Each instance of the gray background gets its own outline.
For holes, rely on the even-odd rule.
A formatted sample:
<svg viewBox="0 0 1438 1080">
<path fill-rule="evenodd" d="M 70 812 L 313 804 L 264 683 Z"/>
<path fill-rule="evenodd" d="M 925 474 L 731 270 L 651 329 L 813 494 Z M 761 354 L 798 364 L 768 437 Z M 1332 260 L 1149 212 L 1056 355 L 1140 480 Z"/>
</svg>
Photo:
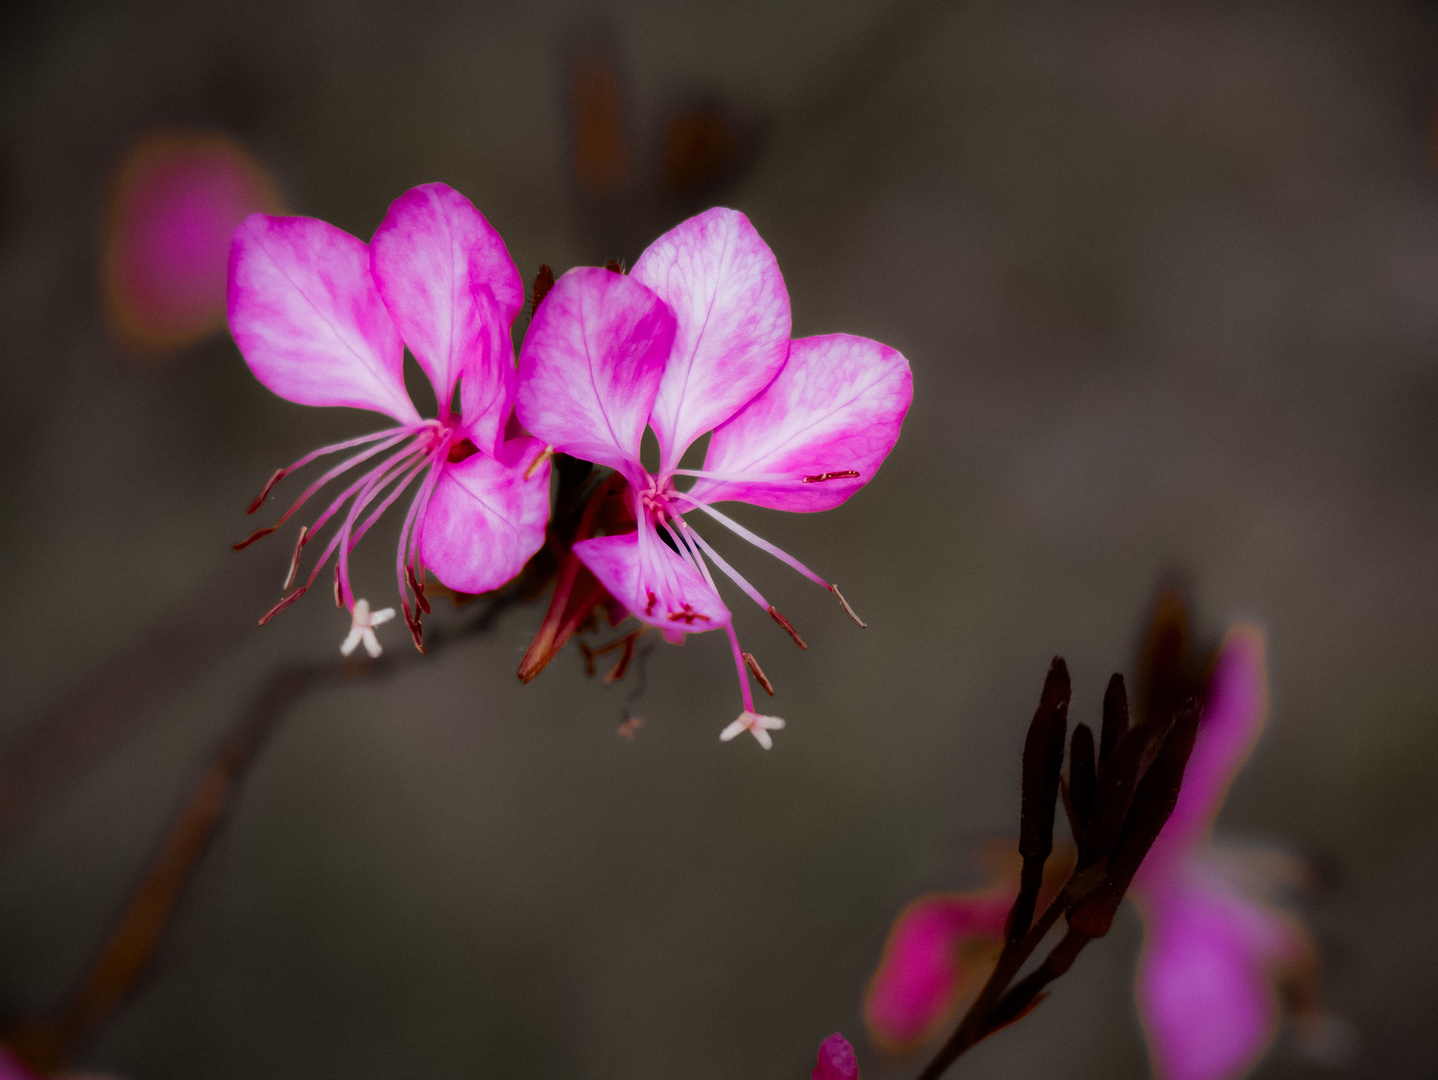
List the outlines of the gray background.
<svg viewBox="0 0 1438 1080">
<path fill-rule="evenodd" d="M 95 260 L 103 177 L 129 141 L 160 122 L 215 125 L 246 140 L 279 174 L 293 207 L 367 237 L 408 185 L 443 179 L 467 194 L 501 231 L 521 271 L 627 257 L 685 214 L 643 186 L 666 110 L 696 97 L 721 99 L 760 134 L 747 166 L 717 197 L 747 213 L 776 253 L 791 292 L 796 335 L 844 330 L 893 344 L 911 359 L 917 394 L 900 443 L 873 485 L 824 518 L 739 510 L 737 516 L 838 582 L 872 627 L 860 633 L 822 593 L 764 556 L 724 545 L 807 636 L 806 654 L 735 594 L 739 630 L 780 689 L 773 709 L 790 720 L 772 752 L 715 740 L 738 706 L 724 638 L 714 633 L 651 655 L 633 743 L 615 735 L 631 682 L 605 690 L 568 651 L 528 688 L 511 674 L 542 608 L 513 609 L 494 631 L 377 680 L 309 695 L 285 719 L 200 871 L 150 980 L 86 1053 L 87 1064 L 138 1080 L 199 1077 L 806 1078 L 819 1040 L 838 1027 L 857 1043 L 868 1077 L 902 1077 L 863 1040 L 859 1000 L 893 914 L 918 891 L 977 884 L 971 845 L 1015 827 L 1018 748 L 1049 657 L 1062 652 L 1075 675 L 1075 712 L 1094 717 L 1109 672 L 1128 667 L 1141 617 L 1162 574 L 1186 574 L 1207 633 L 1249 616 L 1271 630 L 1273 723 L 1220 822 L 1225 835 L 1280 841 L 1319 862 L 1325 882 L 1303 908 L 1324 945 L 1333 1007 L 1357 1026 L 1361 1049 L 1347 1076 L 1426 1077 L 1435 1069 L 1438 649 L 1438 187 L 1431 131 L 1438 72 L 1434 15 L 1419 3 L 665 3 L 496 5 L 435 2 L 34 5 L 0 16 L 0 550 L 5 688 L 0 752 L 17 752 L 44 719 L 163 618 L 223 642 L 60 785 L 0 853 L 0 1010 L 46 1010 L 78 976 L 195 772 L 265 672 L 284 659 L 329 656 L 346 626 L 321 596 L 259 631 L 251 620 L 275 598 L 289 542 L 231 555 L 247 503 L 275 465 L 373 425 L 371 417 L 280 402 L 254 382 L 226 337 L 165 364 L 138 364 L 110 344 L 96 305 Z M 965 1058 L 955 1076 L 1141 1077 L 1147 1068 L 1129 988 L 1140 928 L 1129 911 L 1033 1018 Z M 636 167 L 635 197 L 616 213 L 577 197 L 566 157 L 564 63 L 578 43 L 604 39 L 623 64 Z M 1322 1075 L 1282 1042 L 1259 1071 L 1266 1078 Z M 378 529 L 357 569 L 385 595 L 391 563 Z"/>
</svg>

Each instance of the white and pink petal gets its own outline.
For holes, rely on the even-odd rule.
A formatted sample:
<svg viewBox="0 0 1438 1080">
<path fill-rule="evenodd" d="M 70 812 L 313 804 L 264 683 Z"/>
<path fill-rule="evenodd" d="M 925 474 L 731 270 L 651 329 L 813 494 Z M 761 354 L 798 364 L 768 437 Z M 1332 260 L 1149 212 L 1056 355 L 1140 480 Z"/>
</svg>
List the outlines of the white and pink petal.
<svg viewBox="0 0 1438 1080">
<path fill-rule="evenodd" d="M 786 511 L 820 511 L 839 505 L 871 479 L 896 442 L 912 397 L 912 378 L 907 360 L 898 351 L 866 338 L 837 334 L 794 340 L 782 371 L 745 408 L 713 433 L 703 471 L 728 479 L 701 478 L 689 494 L 706 502 L 737 500 Z"/>
<path fill-rule="evenodd" d="M 661 540 L 651 526 L 641 523 L 640 532 L 595 538 L 576 543 L 572 549 L 606 589 L 637 618 L 662 630 L 672 641 L 689 632 L 700 632 L 728 626 L 732 615 L 713 588 L 695 568 Z"/>
<path fill-rule="evenodd" d="M 256 377 L 277 395 L 305 405 L 344 406 L 376 410 L 407 424 L 420 420 L 403 384 L 403 343 L 370 275 L 369 249 L 362 241 L 325 222 L 309 218 L 253 214 L 236 230 L 229 255 L 228 318 L 237 345 Z"/>
<path fill-rule="evenodd" d="M 673 310 L 677 325 L 673 349 L 655 402 L 651 422 L 660 443 L 663 469 L 675 467 L 693 440 L 727 420 L 766 385 L 785 362 L 792 322 L 787 291 L 774 255 L 745 216 L 731 209 L 715 208 L 691 218 L 654 241 L 635 264 L 631 276 L 654 291 Z"/>
<path fill-rule="evenodd" d="M 376 286 L 409 348 L 434 385 L 444 416 L 459 378 L 484 384 L 483 399 L 503 399 L 496 411 L 507 411 L 513 380 L 513 357 L 507 333 L 524 300 L 524 285 L 500 235 L 466 197 L 444 184 L 434 182 L 411 189 L 395 201 L 371 241 L 371 263 Z M 483 449 L 494 451 L 492 437 Z"/>
<path fill-rule="evenodd" d="M 561 451 L 626 472 L 632 482 L 643 483 L 638 471 L 641 441 L 673 341 L 675 321 L 667 305 L 635 279 L 597 267 L 575 267 L 558 280 L 540 306 L 528 330 L 521 352 L 515 410 L 525 429 Z"/>
<path fill-rule="evenodd" d="M 549 467 L 542 442 L 523 436 L 503 445 L 499 459 L 478 452 L 459 462 L 444 464 L 420 525 L 420 550 L 423 563 L 449 588 L 464 593 L 482 593 L 498 587 L 514 577 L 543 544 L 549 509 Z"/>
</svg>

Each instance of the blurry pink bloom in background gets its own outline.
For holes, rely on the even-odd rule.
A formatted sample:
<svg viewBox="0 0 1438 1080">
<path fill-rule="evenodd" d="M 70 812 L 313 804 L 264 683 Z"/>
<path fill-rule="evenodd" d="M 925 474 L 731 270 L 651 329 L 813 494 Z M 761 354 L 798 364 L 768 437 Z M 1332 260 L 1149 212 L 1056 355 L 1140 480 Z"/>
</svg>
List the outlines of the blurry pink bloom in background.
<svg viewBox="0 0 1438 1080">
<path fill-rule="evenodd" d="M 1003 946 L 1006 918 L 1018 892 L 1021 861 L 1011 840 L 983 844 L 977 855 L 995 883 L 981 891 L 925 894 L 912 901 L 895 919 L 865 998 L 864 1017 L 874 1042 L 889 1052 L 900 1054 L 917 1049 L 940 1032 L 990 973 Z M 1046 869 L 1042 903 L 1046 905 L 1073 866 L 1073 849 L 1059 846 Z"/>
<path fill-rule="evenodd" d="M 538 308 L 521 351 L 516 412 L 524 427 L 559 451 L 618 470 L 633 490 L 637 531 L 583 540 L 572 549 L 606 589 L 636 617 L 679 644 L 687 633 L 725 629 L 742 686 L 743 712 L 720 736 L 726 740 L 748 729 L 765 748 L 784 721 L 756 713 L 745 666 L 773 693 L 752 655 L 742 651 L 709 567 L 711 562 L 806 649 L 790 623 L 692 528 L 682 515 L 695 508 L 839 596 L 837 589 L 792 557 L 714 509 L 711 503 L 735 499 L 775 509 L 806 512 L 835 508 L 870 480 L 896 441 L 913 392 L 908 363 L 900 353 L 872 340 L 840 334 L 791 341 L 789 297 L 773 254 L 743 214 L 717 207 L 683 223 L 651 244 L 628 276 L 597 268 L 573 268 L 558 281 Z M 683 456 L 699 437 L 713 431 L 702 471 L 679 468 Z M 659 461 L 654 474 L 640 461 L 641 440 L 647 427 L 658 437 Z M 674 487 L 678 475 L 698 478 L 686 493 Z"/>
<path fill-rule="evenodd" d="M 122 344 L 139 351 L 160 353 L 189 346 L 224 327 L 228 256 L 233 231 L 251 212 L 282 213 L 284 205 L 276 183 L 262 165 L 237 141 L 219 132 L 171 131 L 147 135 L 133 143 L 118 164 L 112 181 L 101 257 L 104 300 L 109 325 Z"/>
<path fill-rule="evenodd" d="M 373 610 L 351 590 L 348 557 L 361 538 L 414 481 L 420 485 L 401 526 L 395 569 L 405 619 L 420 649 L 426 567 L 457 593 L 484 593 L 510 580 L 542 545 L 549 508 L 549 465 L 541 443 L 527 437 L 506 438 L 514 385 L 514 358 L 509 328 L 524 302 L 524 287 L 499 235 L 465 197 L 442 183 L 413 188 L 394 202 L 369 245 L 315 218 L 252 216 L 234 233 L 228 312 L 235 339 L 255 376 L 279 396 L 307 405 L 349 406 L 385 413 L 400 424 L 315 451 L 276 473 L 249 511 L 254 512 L 283 476 L 325 454 L 361 448 L 311 484 L 273 526 L 261 529 L 237 548 L 274 531 L 322 487 L 357 466 L 378 458 L 297 539 L 285 589 L 295 581 L 304 547 L 331 518 L 341 521 L 305 581 L 265 616 L 262 623 L 298 599 L 336 551 L 334 592 L 337 605 L 351 611 L 351 630 L 342 649 L 347 654 L 362 642 L 373 657 L 380 649 L 372 629 L 392 616 L 392 609 Z M 405 388 L 402 363 L 406 344 L 433 383 L 439 417 L 422 420 Z"/>
<path fill-rule="evenodd" d="M 860 1080 L 857 1059 L 852 1047 L 840 1032 L 835 1032 L 822 1042 L 818 1054 L 817 1063 L 811 1074 L 810 1080 Z"/>
<path fill-rule="evenodd" d="M 1204 714 L 1176 807 L 1129 890 L 1144 920 L 1145 940 L 1136 979 L 1139 1010 L 1150 1045 L 1154 1073 L 1165 1080 L 1225 1080 L 1243 1075 L 1257 1063 L 1275 1034 L 1283 1005 L 1288 1005 L 1300 1036 L 1319 1057 L 1342 1054 L 1346 1028 L 1324 1011 L 1318 987 L 1318 950 L 1304 927 L 1268 899 L 1280 886 L 1301 884 L 1307 869 L 1297 860 L 1277 852 L 1227 850 L 1210 845 L 1213 823 L 1233 780 L 1256 744 L 1267 718 L 1267 686 L 1264 633 L 1250 624 L 1231 628 L 1219 652 L 1210 680 Z"/>
</svg>

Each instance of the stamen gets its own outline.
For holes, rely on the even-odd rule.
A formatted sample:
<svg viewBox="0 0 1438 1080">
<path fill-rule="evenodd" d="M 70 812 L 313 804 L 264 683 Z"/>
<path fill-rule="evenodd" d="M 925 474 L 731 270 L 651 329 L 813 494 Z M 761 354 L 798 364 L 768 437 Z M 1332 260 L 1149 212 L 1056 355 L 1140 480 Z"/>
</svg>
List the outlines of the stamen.
<svg viewBox="0 0 1438 1080">
<path fill-rule="evenodd" d="M 685 523 L 684 533 L 686 537 L 696 543 L 711 560 L 761 608 L 767 610 L 771 605 L 746 579 L 735 570 L 696 532 Z"/>
<path fill-rule="evenodd" d="M 770 615 L 791 637 L 797 646 L 802 650 L 807 651 L 808 647 L 788 620 L 775 608 L 771 605 L 766 609 Z"/>
<path fill-rule="evenodd" d="M 292 586 L 297 573 L 299 563 L 308 532 L 308 526 L 302 525 L 297 538 L 288 573 L 281 589 L 288 589 Z"/>
<path fill-rule="evenodd" d="M 424 584 L 416 576 L 414 569 L 406 564 L 405 570 L 407 579 L 419 605 L 425 614 L 431 613 L 431 607 L 424 593 Z M 419 572 L 423 575 L 423 569 Z"/>
<path fill-rule="evenodd" d="M 258 540 L 275 532 L 279 528 L 279 524 L 262 528 L 240 542 L 232 544 L 232 549 L 236 551 L 242 550 Z"/>
<path fill-rule="evenodd" d="M 860 618 L 840 591 L 836 583 L 829 586 L 831 592 L 837 597 L 847 614 L 860 628 L 867 629 L 868 624 Z"/>
<path fill-rule="evenodd" d="M 411 632 L 416 649 L 423 655 L 426 651 L 423 644 L 423 637 L 421 617 L 417 614 L 412 613 L 407 601 L 402 599 L 402 607 L 405 620 Z"/>
<path fill-rule="evenodd" d="M 258 496 L 252 502 L 246 510 L 246 514 L 253 514 L 262 505 L 274 488 L 287 474 L 289 469 L 282 467 L 277 469 Z"/>
<path fill-rule="evenodd" d="M 337 608 L 343 610 L 345 606 L 342 596 L 340 574 L 340 568 L 337 562 L 334 569 L 334 595 L 335 603 Z"/>
<path fill-rule="evenodd" d="M 603 684 L 607 686 L 623 678 L 636 653 L 636 645 L 642 631 L 634 631 L 622 638 L 622 651 L 620 659 L 616 665 L 606 676 Z"/>
<path fill-rule="evenodd" d="M 301 598 L 306 591 L 307 586 L 302 586 L 276 604 L 273 608 L 260 618 L 258 625 L 262 626 Z"/>
<path fill-rule="evenodd" d="M 815 483 L 820 483 L 836 479 L 858 478 L 861 474 L 855 470 L 843 470 L 802 477 L 802 482 L 806 484 Z"/>
<path fill-rule="evenodd" d="M 743 652 L 742 656 L 746 665 L 771 698 L 775 692 L 772 684 L 762 670 L 753 654 L 748 652 Z"/>
<path fill-rule="evenodd" d="M 526 481 L 530 479 L 544 461 L 552 455 L 553 451 L 553 446 L 546 446 L 534 459 L 527 468 L 524 474 L 524 478 Z"/>
<path fill-rule="evenodd" d="M 691 498 L 681 493 L 676 493 L 677 497 L 685 499 L 747 541 L 777 558 L 824 588 L 829 589 L 829 583 L 786 552 L 769 542 L 705 503 Z"/>
<path fill-rule="evenodd" d="M 706 622 L 712 621 L 710 616 L 694 611 L 691 604 L 683 603 L 682 610 L 675 612 L 669 612 L 666 617 L 670 622 L 682 620 L 687 625 L 692 625 L 696 619 Z"/>
</svg>

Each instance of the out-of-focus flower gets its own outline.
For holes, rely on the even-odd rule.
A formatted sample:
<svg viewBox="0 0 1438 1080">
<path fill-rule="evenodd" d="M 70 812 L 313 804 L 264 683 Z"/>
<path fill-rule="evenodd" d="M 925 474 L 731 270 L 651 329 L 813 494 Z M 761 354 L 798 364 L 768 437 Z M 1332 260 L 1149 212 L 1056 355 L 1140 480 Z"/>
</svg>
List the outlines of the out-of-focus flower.
<svg viewBox="0 0 1438 1080">
<path fill-rule="evenodd" d="M 262 165 L 236 140 L 215 131 L 170 131 L 144 136 L 131 146 L 120 161 L 112 181 L 102 253 L 103 290 L 108 321 L 122 344 L 141 352 L 159 354 L 189 346 L 224 326 L 227 267 L 232 234 L 248 215 L 257 212 L 276 214 L 284 211 L 277 184 Z"/>
<path fill-rule="evenodd" d="M 523 285 L 500 236 L 463 195 L 440 183 L 412 189 L 395 202 L 369 245 L 320 220 L 253 215 L 236 231 L 230 265 L 229 316 L 235 339 L 255 375 L 274 393 L 302 404 L 348 406 L 376 410 L 398 420 L 400 425 L 323 448 L 278 471 L 249 510 L 254 512 L 282 477 L 325 454 L 362 448 L 314 481 L 274 525 L 258 531 L 237 548 L 272 532 L 323 486 L 362 463 L 379 460 L 347 487 L 297 539 L 285 588 L 294 584 L 304 546 L 349 503 L 349 508 L 304 582 L 261 619 L 262 624 L 300 597 L 335 552 L 335 599 L 353 616 L 348 651 L 362 640 L 373 656 L 378 647 L 371 628 L 388 617 L 352 593 L 348 557 L 359 540 L 414 481 L 420 482 L 401 527 L 395 567 L 404 616 L 421 651 L 426 567 L 456 592 L 481 593 L 510 580 L 542 544 L 549 505 L 549 464 L 541 443 L 526 436 L 506 438 L 515 381 L 509 329 L 524 300 Z M 406 392 L 401 368 L 406 344 L 436 389 L 439 417 L 422 420 Z M 452 409 L 457 385 L 461 410 Z"/>
<path fill-rule="evenodd" d="M 1319 1045 L 1342 1029 L 1320 1005 L 1318 952 L 1302 924 L 1269 901 L 1276 888 L 1302 879 L 1303 866 L 1279 853 L 1230 850 L 1211 845 L 1212 826 L 1230 785 L 1257 742 L 1266 721 L 1267 697 L 1264 636 L 1256 626 L 1240 625 L 1230 630 L 1217 656 L 1209 684 L 1204 713 L 1176 806 L 1129 890 L 1144 920 L 1145 939 L 1136 979 L 1139 1010 L 1149 1042 L 1154 1073 L 1165 1080 L 1225 1080 L 1243 1075 L 1256 1064 L 1275 1034 L 1284 1003 L 1290 1006 L 1300 1036 Z"/>
<path fill-rule="evenodd" d="M 904 1053 L 923 1045 L 939 1033 L 989 974 L 1003 946 L 1006 920 L 1019 888 L 1022 862 L 1009 842 L 982 846 L 978 854 L 993 883 L 978 891 L 926 894 L 912 901 L 895 920 L 865 998 L 864 1017 L 872 1037 L 879 1046 L 892 1053 Z M 1046 905 L 1073 867 L 1073 849 L 1063 847 L 1047 865 L 1041 902 Z"/>
<path fill-rule="evenodd" d="M 913 392 L 908 363 L 899 352 L 867 339 L 838 334 L 790 341 L 790 312 L 786 288 L 773 255 L 743 214 L 718 207 L 681 224 L 645 250 L 630 276 L 600 268 L 575 268 L 561 278 L 538 308 L 521 351 L 516 412 L 524 427 L 559 451 L 615 469 L 628 484 L 638 525 L 634 532 L 580 540 L 572 549 L 609 593 L 632 614 L 678 644 L 687 633 L 724 628 L 741 681 L 743 712 L 722 738 L 748 730 L 764 745 L 782 721 L 755 712 L 746 667 L 773 693 L 752 655 L 742 651 L 709 568 L 710 561 L 806 648 L 790 623 L 686 522 L 683 514 L 696 508 L 839 596 L 837 589 L 792 557 L 712 508 L 715 501 L 738 500 L 776 509 L 809 512 L 837 507 L 871 478 L 894 444 Z M 688 447 L 713 430 L 703 470 L 679 468 Z M 656 473 L 641 464 L 640 445 L 646 427 L 653 428 L 661 452 Z M 674 487 L 679 475 L 698 478 L 686 493 Z"/>
<path fill-rule="evenodd" d="M 822 1042 L 818 1054 L 817 1063 L 811 1074 L 810 1080 L 859 1080 L 859 1070 L 856 1056 L 852 1047 L 840 1032 L 834 1032 Z"/>
</svg>

